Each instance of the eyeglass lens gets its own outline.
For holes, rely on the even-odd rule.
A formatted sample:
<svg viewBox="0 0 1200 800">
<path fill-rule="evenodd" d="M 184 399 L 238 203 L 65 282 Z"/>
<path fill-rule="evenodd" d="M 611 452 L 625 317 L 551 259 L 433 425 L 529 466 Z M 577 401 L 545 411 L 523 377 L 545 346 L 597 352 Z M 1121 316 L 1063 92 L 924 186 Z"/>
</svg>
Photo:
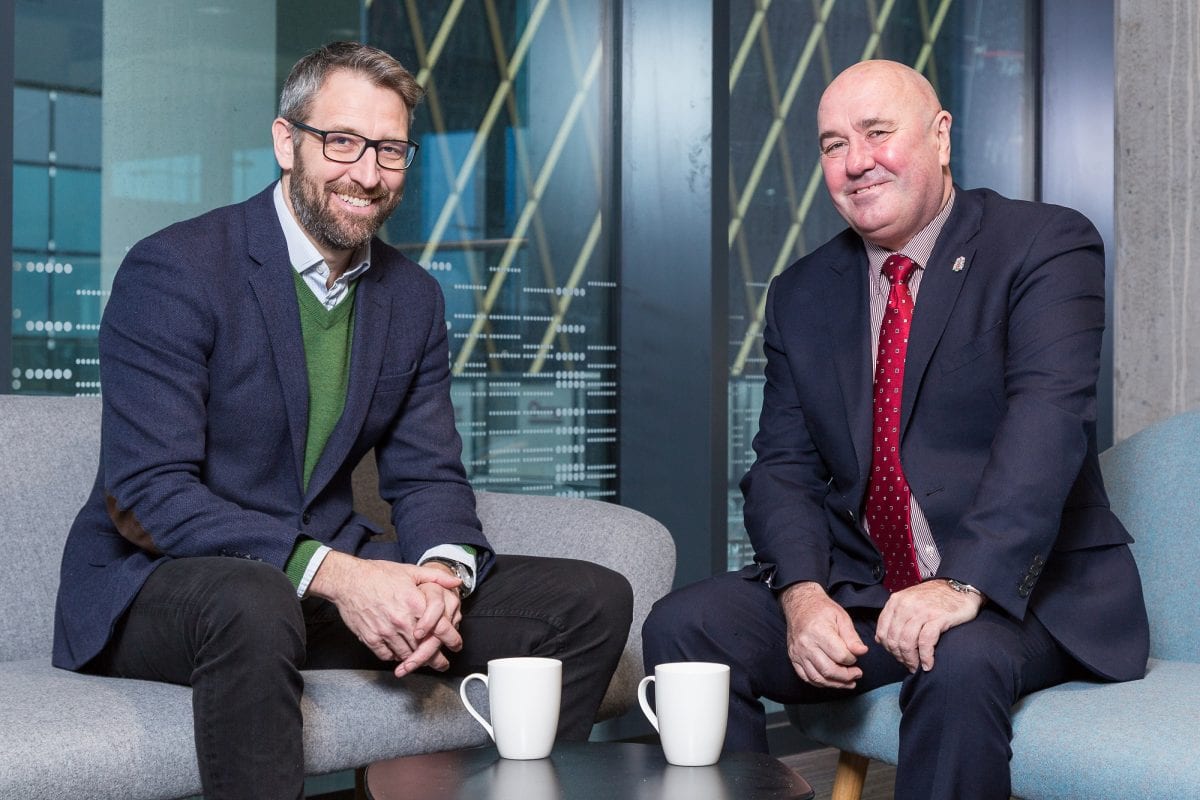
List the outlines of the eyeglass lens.
<svg viewBox="0 0 1200 800">
<path fill-rule="evenodd" d="M 340 132 L 328 132 L 324 138 L 324 152 L 327 157 L 333 160 L 346 163 L 357 161 L 365 151 L 367 143 L 364 138 L 355 134 Z M 410 142 L 393 140 L 379 142 L 376 146 L 376 156 L 378 164 L 383 167 L 396 169 L 408 167 L 416 153 Z"/>
</svg>

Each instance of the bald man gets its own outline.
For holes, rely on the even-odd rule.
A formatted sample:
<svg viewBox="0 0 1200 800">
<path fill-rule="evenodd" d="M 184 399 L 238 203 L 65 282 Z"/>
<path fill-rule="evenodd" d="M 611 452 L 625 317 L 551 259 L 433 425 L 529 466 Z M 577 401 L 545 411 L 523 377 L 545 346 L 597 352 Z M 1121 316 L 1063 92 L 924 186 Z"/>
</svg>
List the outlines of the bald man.
<svg viewBox="0 0 1200 800">
<path fill-rule="evenodd" d="M 1087 219 L 1071 209 L 1004 198 L 987 189 L 964 190 L 953 183 L 949 169 L 951 117 L 921 74 L 897 63 L 871 60 L 848 68 L 827 87 L 816 120 L 826 188 L 849 228 L 778 275 L 769 289 L 764 333 L 766 380 L 755 462 L 743 480 L 745 523 L 756 553 L 754 565 L 676 591 L 655 606 L 643 629 L 647 668 L 669 661 L 715 661 L 732 665 L 727 750 L 767 750 L 763 697 L 784 703 L 813 703 L 902 681 L 897 798 L 1008 798 L 1012 704 L 1023 695 L 1079 676 L 1118 681 L 1142 677 L 1148 653 L 1148 631 L 1140 581 L 1128 547 L 1131 538 L 1110 509 L 1097 462 L 1095 397 L 1104 319 L 1104 262 L 1101 238 Z"/>
</svg>

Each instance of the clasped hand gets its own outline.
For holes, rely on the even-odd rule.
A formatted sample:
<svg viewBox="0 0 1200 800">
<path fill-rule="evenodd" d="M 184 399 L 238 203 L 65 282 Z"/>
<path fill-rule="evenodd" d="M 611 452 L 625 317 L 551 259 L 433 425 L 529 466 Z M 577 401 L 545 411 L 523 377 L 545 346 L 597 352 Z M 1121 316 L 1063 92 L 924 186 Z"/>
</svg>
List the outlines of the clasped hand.
<svg viewBox="0 0 1200 800">
<path fill-rule="evenodd" d="M 399 662 L 394 674 L 399 678 L 425 666 L 441 672 L 450 665 L 445 651 L 456 652 L 463 646 L 458 627 L 462 617 L 458 588 L 462 582 L 440 563 L 418 566 L 358 558 L 334 551 L 328 554 L 313 579 L 309 592 L 334 603 L 347 627 L 381 660 Z"/>
<path fill-rule="evenodd" d="M 858 634 L 848 613 L 828 596 L 819 583 L 805 582 L 790 586 L 781 593 L 780 600 L 787 623 L 788 654 L 798 675 L 809 684 L 825 688 L 852 689 L 863 674 L 856 661 L 869 650 Z M 913 673 L 919 667 L 927 671 L 934 667 L 934 652 L 942 632 L 976 618 L 983 601 L 981 596 L 954 591 L 945 581 L 932 580 L 892 594 L 877 620 L 875 640 Z"/>
</svg>

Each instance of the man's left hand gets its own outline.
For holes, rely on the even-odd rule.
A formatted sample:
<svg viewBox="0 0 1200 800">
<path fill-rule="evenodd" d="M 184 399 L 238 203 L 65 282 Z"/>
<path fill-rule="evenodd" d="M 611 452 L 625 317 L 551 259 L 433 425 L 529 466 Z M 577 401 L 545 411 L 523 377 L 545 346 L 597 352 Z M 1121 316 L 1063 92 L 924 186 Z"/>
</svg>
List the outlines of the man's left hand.
<svg viewBox="0 0 1200 800">
<path fill-rule="evenodd" d="M 893 594 L 878 617 L 875 640 L 913 673 L 919 667 L 927 672 L 934 667 L 934 651 L 942 633 L 953 627 L 975 619 L 985 600 L 981 595 L 956 591 L 945 580 L 935 579 L 912 586 Z"/>
<path fill-rule="evenodd" d="M 458 589 L 449 589 L 435 582 L 419 583 L 418 588 L 425 594 L 427 602 L 424 612 L 415 625 L 414 636 L 425 645 L 417 650 L 424 650 L 435 646 L 440 650 L 452 642 L 455 646 L 451 649 L 457 649 L 462 643 L 457 631 L 462 618 L 460 593 Z M 398 678 L 419 669 L 424 662 L 414 653 L 414 657 L 401 662 L 394 671 Z M 453 571 L 446 565 L 433 561 L 425 563 L 425 567 L 443 571 L 455 578 Z M 444 654 L 439 652 L 432 657 L 442 670 L 449 664 Z"/>
</svg>

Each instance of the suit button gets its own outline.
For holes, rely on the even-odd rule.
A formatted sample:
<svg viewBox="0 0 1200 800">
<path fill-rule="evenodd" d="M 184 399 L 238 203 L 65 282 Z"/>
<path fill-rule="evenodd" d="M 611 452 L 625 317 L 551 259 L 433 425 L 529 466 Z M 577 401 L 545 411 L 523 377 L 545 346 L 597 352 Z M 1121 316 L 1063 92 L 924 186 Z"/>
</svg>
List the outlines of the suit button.
<svg viewBox="0 0 1200 800">
<path fill-rule="evenodd" d="M 308 512 L 304 512 L 302 516 L 302 524 L 308 525 L 311 521 L 312 514 Z"/>
<path fill-rule="evenodd" d="M 883 567 L 880 565 L 874 565 L 872 572 L 873 578 L 878 581 L 878 580 L 882 580 L 884 573 Z"/>
</svg>

